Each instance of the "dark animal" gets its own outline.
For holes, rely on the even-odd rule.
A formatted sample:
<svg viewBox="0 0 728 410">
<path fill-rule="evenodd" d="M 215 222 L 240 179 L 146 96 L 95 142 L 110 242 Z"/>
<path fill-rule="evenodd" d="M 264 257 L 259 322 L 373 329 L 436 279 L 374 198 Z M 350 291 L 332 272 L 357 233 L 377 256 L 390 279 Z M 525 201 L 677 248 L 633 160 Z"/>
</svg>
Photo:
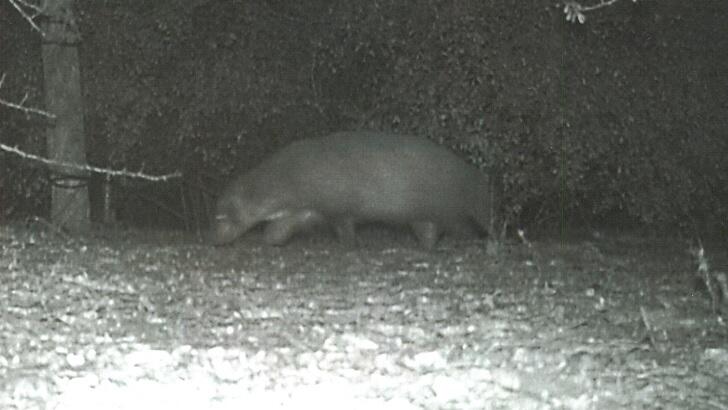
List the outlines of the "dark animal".
<svg viewBox="0 0 728 410">
<path fill-rule="evenodd" d="M 265 223 L 264 239 L 268 244 L 279 245 L 284 243 L 294 234 L 317 225 L 331 224 L 343 242 L 354 242 L 356 224 L 374 222 L 409 225 L 421 244 L 432 249 L 442 232 L 476 228 L 486 232 L 490 224 L 492 200 L 489 190 L 489 178 L 447 149 L 425 138 L 370 132 L 341 132 L 323 137 L 294 142 L 266 159 L 257 167 L 233 181 L 223 192 L 217 203 L 212 239 L 215 244 L 228 243 L 260 223 Z"/>
</svg>

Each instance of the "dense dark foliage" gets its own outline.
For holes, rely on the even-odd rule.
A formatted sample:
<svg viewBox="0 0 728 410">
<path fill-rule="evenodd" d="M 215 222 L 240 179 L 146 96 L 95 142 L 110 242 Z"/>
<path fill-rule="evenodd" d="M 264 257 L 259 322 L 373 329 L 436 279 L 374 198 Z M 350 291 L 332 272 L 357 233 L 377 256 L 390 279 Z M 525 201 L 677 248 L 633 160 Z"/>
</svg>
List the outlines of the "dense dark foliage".
<svg viewBox="0 0 728 410">
<path fill-rule="evenodd" d="M 159 208 L 178 222 L 206 214 L 206 201 L 233 171 L 249 169 L 263 156 L 291 140 L 346 129 L 367 128 L 425 135 L 449 145 L 488 170 L 498 170 L 505 180 L 504 209 L 520 224 L 565 222 L 631 223 L 705 230 L 723 229 L 728 216 L 727 74 L 728 60 L 727 3 L 715 1 L 695 3 L 676 0 L 621 2 L 590 17 L 586 25 L 567 24 L 559 6 L 551 1 L 397 1 L 360 2 L 316 1 L 297 2 L 189 1 L 85 1 L 79 3 L 90 161 L 100 165 L 159 173 L 180 169 L 186 174 L 181 182 L 143 189 L 134 181 L 117 181 L 117 207 L 140 218 L 140 202 L 155 221 Z M 24 87 L 31 89 L 31 100 L 39 104 L 37 39 L 20 18 L 3 10 L 0 60 L 9 80 L 1 92 L 6 99 L 21 95 Z M 19 167 L 20 161 L 2 153 L 2 213 L 22 211 L 11 203 L 38 200 L 37 168 Z M 37 151 L 41 127 L 3 109 L 0 140 Z"/>
</svg>

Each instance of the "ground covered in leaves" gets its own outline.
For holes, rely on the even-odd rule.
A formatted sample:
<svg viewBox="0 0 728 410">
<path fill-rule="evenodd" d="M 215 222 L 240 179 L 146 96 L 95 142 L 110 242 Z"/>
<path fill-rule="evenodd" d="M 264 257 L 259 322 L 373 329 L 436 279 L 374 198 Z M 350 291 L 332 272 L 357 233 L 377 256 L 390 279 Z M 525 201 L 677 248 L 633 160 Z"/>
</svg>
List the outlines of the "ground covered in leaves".
<svg viewBox="0 0 728 410">
<path fill-rule="evenodd" d="M 76 239 L 43 227 L 0 226 L 0 409 L 242 409 L 522 409 L 727 408 L 728 400 L 728 331 L 721 317 L 727 311 L 718 280 L 709 291 L 697 270 L 700 259 L 681 241 L 618 235 L 487 245 L 482 241 L 443 241 L 432 252 L 422 251 L 410 238 L 365 237 L 356 248 L 343 247 L 329 238 L 302 238 L 285 247 L 265 247 L 251 237 L 228 247 L 214 248 L 184 235 L 143 232 L 107 232 Z M 709 275 L 719 275 L 726 248 L 706 249 Z"/>
</svg>

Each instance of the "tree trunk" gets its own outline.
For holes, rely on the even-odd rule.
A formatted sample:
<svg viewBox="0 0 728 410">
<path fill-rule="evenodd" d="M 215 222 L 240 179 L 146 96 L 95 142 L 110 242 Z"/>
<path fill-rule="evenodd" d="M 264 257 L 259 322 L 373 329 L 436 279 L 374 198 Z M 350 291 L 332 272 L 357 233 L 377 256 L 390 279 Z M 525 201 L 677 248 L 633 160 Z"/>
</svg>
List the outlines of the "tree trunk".
<svg viewBox="0 0 728 410">
<path fill-rule="evenodd" d="M 79 61 L 77 45 L 80 38 L 73 14 L 73 0 L 46 0 L 44 8 L 47 20 L 43 27 L 45 33 L 42 49 L 46 109 L 57 117 L 49 125 L 47 131 L 48 156 L 53 160 L 85 165 L 86 159 L 83 108 L 80 79 Z M 52 188 L 51 207 L 51 220 L 60 226 L 76 232 L 87 230 L 90 224 L 90 211 L 86 172 L 60 168 L 52 168 L 54 184 Z"/>
</svg>

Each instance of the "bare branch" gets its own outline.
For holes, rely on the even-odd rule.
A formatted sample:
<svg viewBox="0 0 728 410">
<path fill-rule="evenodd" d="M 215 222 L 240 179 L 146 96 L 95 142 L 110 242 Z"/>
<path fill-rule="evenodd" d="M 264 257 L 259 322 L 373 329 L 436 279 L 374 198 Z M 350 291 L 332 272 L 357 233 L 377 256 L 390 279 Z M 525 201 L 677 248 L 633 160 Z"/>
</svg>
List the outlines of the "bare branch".
<svg viewBox="0 0 728 410">
<path fill-rule="evenodd" d="M 42 8 L 38 6 L 32 4 L 24 0 L 8 0 L 18 11 L 21 16 L 37 31 L 43 36 L 45 37 L 45 32 L 35 23 L 34 19 L 42 13 Z M 26 10 L 26 8 L 33 10 L 36 12 L 34 16 L 31 16 Z"/>
<path fill-rule="evenodd" d="M 600 8 L 606 7 L 611 5 L 615 3 L 620 0 L 608 0 L 606 1 L 600 0 L 600 3 L 595 5 L 591 6 L 582 7 L 581 10 L 585 12 L 596 10 Z"/>
<path fill-rule="evenodd" d="M 2 105 L 25 112 L 27 114 L 33 113 L 39 115 L 44 116 L 51 119 L 55 119 L 57 117 L 55 115 L 46 111 L 24 105 L 28 97 L 27 92 L 19 103 L 13 103 L 0 98 L 0 105 Z M 2 88 L 6 75 L 4 72 L 1 78 L 0 76 L 0 88 Z"/>
<path fill-rule="evenodd" d="M 149 175 L 142 172 L 134 172 L 123 170 L 116 170 L 97 167 L 89 165 L 81 165 L 73 163 L 52 160 L 24 152 L 17 148 L 0 143 L 0 149 L 17 155 L 23 158 L 39 162 L 51 166 L 56 166 L 64 168 L 102 174 L 112 176 L 121 176 L 142 179 L 155 182 L 167 181 L 173 178 L 181 177 L 181 172 L 178 171 L 172 174 L 160 175 Z"/>
<path fill-rule="evenodd" d="M 39 115 L 44 116 L 51 119 L 55 119 L 56 117 L 55 115 L 40 109 L 25 106 L 21 104 L 16 104 L 5 100 L 0 97 L 0 105 L 4 105 L 8 107 L 20 110 L 26 113 L 33 113 Z"/>
<path fill-rule="evenodd" d="M 30 9 L 35 10 L 37 14 L 41 14 L 43 10 L 43 8 L 37 5 L 31 3 L 25 0 L 14 0 L 26 7 Z"/>
</svg>

